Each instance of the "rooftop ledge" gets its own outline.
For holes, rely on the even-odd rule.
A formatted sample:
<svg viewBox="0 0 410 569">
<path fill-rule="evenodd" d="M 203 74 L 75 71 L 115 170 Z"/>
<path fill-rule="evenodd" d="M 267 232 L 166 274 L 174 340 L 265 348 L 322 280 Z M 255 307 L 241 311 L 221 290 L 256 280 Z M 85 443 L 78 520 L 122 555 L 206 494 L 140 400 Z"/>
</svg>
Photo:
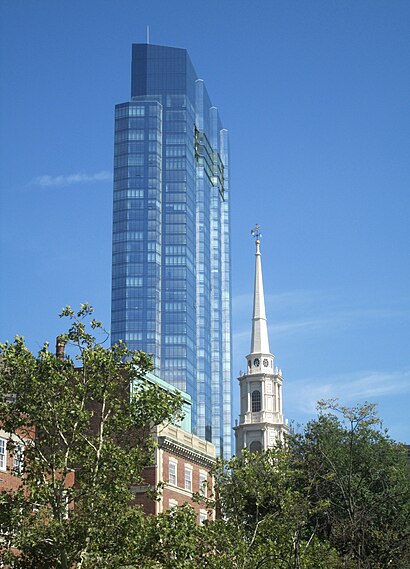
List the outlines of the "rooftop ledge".
<svg viewBox="0 0 410 569">
<path fill-rule="evenodd" d="M 214 460 L 216 459 L 216 448 L 212 443 L 182 429 L 172 424 L 165 425 L 161 425 L 154 427 L 153 432 L 154 436 L 163 438 L 183 447 L 192 452 L 196 452 L 209 459 Z"/>
</svg>

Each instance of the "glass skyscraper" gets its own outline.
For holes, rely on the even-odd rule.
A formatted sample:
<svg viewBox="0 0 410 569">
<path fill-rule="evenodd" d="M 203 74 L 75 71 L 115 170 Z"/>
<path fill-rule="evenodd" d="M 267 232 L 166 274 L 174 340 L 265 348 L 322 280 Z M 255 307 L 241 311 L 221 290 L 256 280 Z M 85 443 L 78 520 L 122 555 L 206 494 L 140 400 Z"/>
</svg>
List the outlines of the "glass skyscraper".
<svg viewBox="0 0 410 569">
<path fill-rule="evenodd" d="M 134 44 L 132 50 L 131 100 L 115 106 L 114 193 L 112 283 L 112 341 L 124 340 L 131 349 L 139 349 L 153 354 L 157 376 L 187 392 L 192 398 L 192 431 L 215 444 L 220 456 L 231 456 L 232 427 L 231 420 L 231 330 L 229 210 L 230 206 L 228 133 L 222 126 L 217 108 L 212 105 L 203 80 L 198 78 L 186 50 L 148 44 Z"/>
</svg>

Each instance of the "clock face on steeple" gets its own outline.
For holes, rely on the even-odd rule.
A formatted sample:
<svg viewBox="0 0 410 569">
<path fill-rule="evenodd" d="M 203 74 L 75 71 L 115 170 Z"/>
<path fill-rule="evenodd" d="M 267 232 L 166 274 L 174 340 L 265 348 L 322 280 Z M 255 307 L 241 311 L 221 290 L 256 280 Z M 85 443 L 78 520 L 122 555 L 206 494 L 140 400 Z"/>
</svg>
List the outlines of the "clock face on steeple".
<svg viewBox="0 0 410 569">
<path fill-rule="evenodd" d="M 260 360 L 257 358 L 255 358 L 253 363 L 255 367 L 259 367 L 260 365 Z"/>
<path fill-rule="evenodd" d="M 269 363 L 268 359 L 266 357 L 263 361 L 263 365 L 264 367 L 268 367 Z"/>
</svg>

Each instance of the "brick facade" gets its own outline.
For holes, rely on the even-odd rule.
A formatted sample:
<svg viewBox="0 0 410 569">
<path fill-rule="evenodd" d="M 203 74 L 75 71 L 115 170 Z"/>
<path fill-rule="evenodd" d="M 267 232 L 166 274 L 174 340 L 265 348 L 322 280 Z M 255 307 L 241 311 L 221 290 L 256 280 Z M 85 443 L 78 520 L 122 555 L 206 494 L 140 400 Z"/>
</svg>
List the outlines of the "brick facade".
<svg viewBox="0 0 410 569">
<path fill-rule="evenodd" d="M 209 473 L 216 460 L 216 450 L 213 444 L 194 435 L 187 430 L 177 426 L 169 424 L 156 426 L 151 433 L 157 443 L 153 465 L 146 468 L 143 473 L 145 484 L 132 487 L 134 498 L 133 503 L 142 506 L 145 513 L 154 515 L 185 504 L 191 505 L 198 514 L 198 523 L 207 518 L 214 518 L 214 512 L 206 510 L 205 504 L 193 501 L 192 494 L 203 492 L 205 497 L 211 498 L 213 489 L 212 478 Z M 14 474 L 14 454 L 10 448 L 9 439 L 16 443 L 21 443 L 21 438 L 7 433 L 0 428 L 0 451 L 4 440 L 3 449 L 3 464 L 1 464 L 2 456 L 0 452 L 0 490 L 13 490 L 21 486 L 21 480 Z M 160 483 L 165 483 L 158 500 L 153 499 L 146 493 L 149 488 L 156 488 Z M 130 395 L 130 386 L 125 376 L 123 397 L 127 399 Z M 66 479 L 67 488 L 75 484 L 75 475 L 72 471 Z M 185 401 L 184 411 L 189 417 L 190 409 L 190 402 L 189 397 L 184 393 Z M 176 466 L 174 480 L 170 480 L 170 461 Z M 100 408 L 96 403 L 92 409 L 97 416 Z M 28 439 L 35 440 L 35 431 L 28 433 Z M 151 383 L 162 381 L 151 375 Z M 160 383 L 161 388 L 169 387 L 164 381 Z M 169 390 L 178 391 L 170 385 Z M 186 475 L 186 469 L 190 472 Z"/>
<path fill-rule="evenodd" d="M 18 475 L 19 462 L 22 458 L 20 454 L 24 451 L 22 440 L 26 434 L 30 440 L 34 437 L 34 432 L 22 433 L 21 430 L 17 432 L 18 436 L 14 434 L 7 433 L 0 427 L 0 491 L 9 490 L 15 490 L 21 485 L 21 481 Z"/>
<path fill-rule="evenodd" d="M 144 510 L 147 514 L 157 514 L 185 504 L 191 505 L 198 514 L 198 523 L 206 518 L 210 519 L 214 518 L 214 511 L 207 511 L 204 503 L 193 501 L 192 494 L 202 492 L 206 498 L 212 498 L 213 482 L 210 471 L 215 462 L 215 446 L 173 425 L 155 427 L 153 434 L 158 443 L 158 447 L 155 453 L 155 464 L 145 469 L 143 474 L 146 485 L 133 488 L 136 503 L 142 505 Z M 159 500 L 155 501 L 147 496 L 147 487 L 155 487 L 162 482 L 166 483 Z M 170 473 L 170 463 L 174 464 L 174 471 Z"/>
</svg>

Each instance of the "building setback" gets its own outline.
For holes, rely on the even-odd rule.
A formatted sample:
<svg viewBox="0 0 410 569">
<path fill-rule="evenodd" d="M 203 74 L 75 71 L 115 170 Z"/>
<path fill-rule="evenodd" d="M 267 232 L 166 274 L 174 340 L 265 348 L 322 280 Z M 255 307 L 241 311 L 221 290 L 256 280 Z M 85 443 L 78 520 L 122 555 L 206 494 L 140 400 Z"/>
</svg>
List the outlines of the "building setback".
<svg viewBox="0 0 410 569">
<path fill-rule="evenodd" d="M 147 44 L 134 44 L 132 50 L 131 100 L 115 106 L 114 200 L 112 280 L 112 341 L 124 340 L 131 349 L 139 349 L 153 354 L 157 375 L 190 395 L 192 399 L 192 433 L 214 443 L 220 456 L 230 456 L 232 448 L 231 393 L 231 306 L 230 293 L 229 178 L 228 135 L 222 125 L 217 108 L 212 105 L 203 81 L 198 78 L 186 50 Z"/>
</svg>

